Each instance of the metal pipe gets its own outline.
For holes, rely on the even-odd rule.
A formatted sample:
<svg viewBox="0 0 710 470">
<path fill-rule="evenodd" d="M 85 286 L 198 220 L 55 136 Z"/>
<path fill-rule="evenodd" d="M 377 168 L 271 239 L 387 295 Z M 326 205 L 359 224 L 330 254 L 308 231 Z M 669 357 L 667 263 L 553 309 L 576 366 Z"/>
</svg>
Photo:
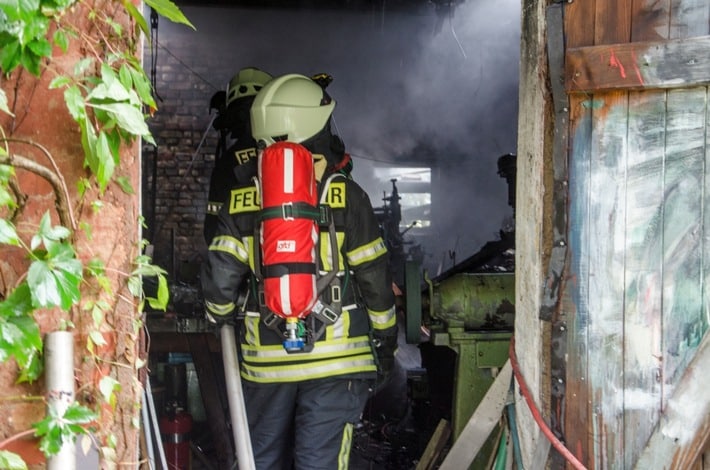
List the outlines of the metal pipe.
<svg viewBox="0 0 710 470">
<path fill-rule="evenodd" d="M 146 448 L 148 456 L 148 462 L 149 470 L 155 470 L 155 461 L 152 432 L 151 431 L 151 424 L 148 412 L 147 393 L 144 389 L 142 396 L 142 405 L 141 409 L 142 419 L 144 428 L 144 435 L 146 444 Z"/>
<path fill-rule="evenodd" d="M 161 465 L 163 469 L 168 469 L 167 461 L 164 448 L 160 436 L 159 424 L 155 407 L 150 380 L 149 378 L 146 378 L 146 385 L 145 393 L 150 417 L 155 433 L 155 444 L 158 450 Z"/>
<path fill-rule="evenodd" d="M 233 326 L 225 324 L 220 329 L 226 386 L 228 397 L 233 434 L 237 457 L 240 470 L 254 470 L 255 466 L 247 418 L 238 365 L 236 343 Z"/>
<path fill-rule="evenodd" d="M 45 369 L 47 400 L 47 408 L 56 410 L 56 416 L 62 416 L 70 405 L 75 402 L 74 363 L 74 344 L 73 335 L 66 331 L 58 331 L 47 334 L 45 341 Z M 75 442 L 65 442 L 57 454 L 47 459 L 47 470 L 70 470 L 76 468 Z"/>
</svg>

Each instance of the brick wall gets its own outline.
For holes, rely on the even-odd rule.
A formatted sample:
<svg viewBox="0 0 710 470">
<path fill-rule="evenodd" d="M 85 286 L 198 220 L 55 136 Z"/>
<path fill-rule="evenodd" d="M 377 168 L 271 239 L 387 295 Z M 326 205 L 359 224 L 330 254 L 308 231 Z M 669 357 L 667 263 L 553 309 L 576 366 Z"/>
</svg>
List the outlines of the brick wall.
<svg viewBox="0 0 710 470">
<path fill-rule="evenodd" d="M 213 60 L 191 60 L 190 54 L 200 54 L 204 51 L 178 47 L 182 54 L 180 59 L 167 53 L 163 53 L 156 67 L 155 80 L 159 109 L 149 123 L 157 146 L 147 145 L 143 146 L 143 211 L 147 224 L 144 237 L 154 245 L 154 262 L 167 269 L 173 280 L 190 282 L 206 248 L 202 231 L 210 174 L 214 161 L 214 151 L 217 141 L 217 133 L 210 125 L 209 100 L 217 90 L 215 86 L 195 77 L 211 75 L 220 66 L 216 56 Z M 187 70 L 185 60 L 198 65 Z M 168 42 L 165 50 L 172 50 L 173 46 Z M 225 69 L 221 75 L 231 73 Z M 214 62 L 214 68 L 206 65 Z"/>
</svg>

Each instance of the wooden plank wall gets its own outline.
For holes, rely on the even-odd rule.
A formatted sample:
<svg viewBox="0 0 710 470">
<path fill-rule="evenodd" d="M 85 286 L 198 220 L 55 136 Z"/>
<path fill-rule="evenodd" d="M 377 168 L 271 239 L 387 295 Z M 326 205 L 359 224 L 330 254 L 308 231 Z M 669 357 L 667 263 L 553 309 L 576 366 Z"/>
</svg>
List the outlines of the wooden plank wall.
<svg viewBox="0 0 710 470">
<path fill-rule="evenodd" d="M 632 468 L 650 436 L 671 393 L 708 329 L 708 279 L 710 270 L 710 191 L 707 173 L 710 168 L 710 112 L 707 82 L 710 74 L 707 70 L 684 75 L 698 78 L 697 82 L 671 89 L 633 85 L 596 84 L 576 85 L 574 70 L 567 72 L 570 93 L 569 182 L 569 250 L 565 289 L 560 308 L 572 319 L 568 340 L 567 389 L 564 433 L 567 446 L 590 468 Z M 566 49 L 598 47 L 598 61 L 625 78 L 633 72 L 635 64 L 618 60 L 613 45 L 704 37 L 710 34 L 710 3 L 706 0 L 584 0 L 565 4 Z"/>
</svg>

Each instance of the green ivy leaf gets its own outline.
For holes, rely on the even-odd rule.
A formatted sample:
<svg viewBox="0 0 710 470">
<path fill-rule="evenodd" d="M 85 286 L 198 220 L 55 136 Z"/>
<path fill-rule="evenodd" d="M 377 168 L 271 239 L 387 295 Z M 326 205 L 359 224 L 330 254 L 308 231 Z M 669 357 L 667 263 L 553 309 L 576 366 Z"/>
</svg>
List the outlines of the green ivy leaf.
<svg viewBox="0 0 710 470">
<path fill-rule="evenodd" d="M 149 81 L 142 68 L 130 67 L 130 71 L 135 91 L 136 91 L 140 99 L 147 105 L 153 109 L 157 107 L 152 94 L 152 89 Z"/>
<path fill-rule="evenodd" d="M 99 258 L 93 258 L 88 261 L 86 268 L 88 272 L 91 276 L 97 276 L 105 274 L 105 264 L 103 260 Z"/>
<path fill-rule="evenodd" d="M 17 380 L 18 383 L 28 382 L 31 383 L 35 381 L 42 375 L 43 369 L 43 363 L 40 357 L 39 352 L 35 353 L 37 354 L 32 354 L 28 362 L 24 366 L 20 368 L 20 373 Z"/>
<path fill-rule="evenodd" d="M 49 212 L 45 212 L 41 218 L 38 232 L 33 237 L 31 241 L 31 249 L 34 250 L 42 244 L 49 250 L 54 245 L 70 235 L 71 232 L 66 228 L 62 226 L 52 226 Z"/>
<path fill-rule="evenodd" d="M 69 39 L 65 31 L 61 29 L 55 31 L 53 37 L 53 41 L 65 54 L 68 50 L 69 44 Z"/>
<path fill-rule="evenodd" d="M 97 165 L 94 149 L 96 141 L 96 134 L 91 124 L 85 119 L 79 120 L 81 132 L 81 140 L 84 151 L 85 158 L 84 165 L 90 167 Z"/>
<path fill-rule="evenodd" d="M 117 129 L 113 129 L 109 132 L 103 132 L 107 140 L 110 152 L 113 157 L 115 165 L 120 165 L 121 135 Z"/>
<path fill-rule="evenodd" d="M 167 283 L 167 279 L 161 274 L 158 278 L 158 284 L 157 297 L 147 297 L 148 303 L 153 309 L 165 311 L 169 300 L 169 291 Z"/>
<path fill-rule="evenodd" d="M 3 340 L 16 346 L 23 350 L 14 355 L 18 357 L 18 361 L 23 363 L 28 362 L 31 358 L 30 354 L 23 351 L 41 351 L 43 346 L 39 328 L 35 320 L 28 315 L 9 317 L 4 324 L 2 333 L 0 336 Z"/>
<path fill-rule="evenodd" d="M 68 85 L 71 83 L 71 79 L 68 76 L 64 75 L 59 75 L 52 80 L 49 85 L 49 89 L 55 89 L 63 87 Z"/>
<path fill-rule="evenodd" d="M 10 115 L 10 116 L 14 116 L 14 115 L 10 110 L 8 107 L 6 94 L 5 94 L 4 90 L 0 89 L 0 111 L 2 111 Z M 0 57 L 2 55 L 1 51 L 0 53 Z"/>
<path fill-rule="evenodd" d="M 8 74 L 14 70 L 20 63 L 22 54 L 22 49 L 20 43 L 16 39 L 6 42 L 0 50 L 0 68 L 4 73 Z"/>
<path fill-rule="evenodd" d="M 74 76 L 81 76 L 92 66 L 94 59 L 90 57 L 80 59 L 74 66 Z"/>
<path fill-rule="evenodd" d="M 67 88 L 64 92 L 64 99 L 72 118 L 78 121 L 86 119 L 86 113 L 84 99 L 78 86 L 74 85 Z"/>
<path fill-rule="evenodd" d="M 150 33 L 147 21 L 145 19 L 132 2 L 128 0 L 122 0 L 122 4 L 126 10 L 143 32 L 146 37 L 150 37 Z"/>
<path fill-rule="evenodd" d="M 0 450 L 0 468 L 10 470 L 27 470 L 27 465 L 19 455 L 5 450 Z"/>
<path fill-rule="evenodd" d="M 93 344 L 97 346 L 103 346 L 107 344 L 107 343 L 101 332 L 96 330 L 92 330 L 89 334 L 89 337 Z"/>
<path fill-rule="evenodd" d="M 20 246 L 19 239 L 13 224 L 5 219 L 0 219 L 0 243 L 2 243 L 14 246 Z"/>
<path fill-rule="evenodd" d="M 184 15 L 180 9 L 170 0 L 145 0 L 145 3 L 154 9 L 161 15 L 174 22 L 184 24 L 195 30 L 195 28 Z"/>
<path fill-rule="evenodd" d="M 0 164 L 0 182 L 5 183 L 6 183 L 14 176 L 15 172 L 14 167 L 9 165 L 4 164 Z"/>
<path fill-rule="evenodd" d="M 63 418 L 71 424 L 77 425 L 78 424 L 87 424 L 97 419 L 97 416 L 95 412 L 88 408 L 75 403 L 66 409 Z"/>
<path fill-rule="evenodd" d="M 115 161 L 111 151 L 105 132 L 99 132 L 95 148 L 96 166 L 91 168 L 96 177 L 99 184 L 99 188 L 102 193 L 106 188 L 115 170 Z"/>
<path fill-rule="evenodd" d="M 92 104 L 98 104 L 111 101 L 118 102 L 128 101 L 130 98 L 130 94 L 120 81 L 113 79 L 107 81 L 104 77 L 104 82 L 100 83 L 88 94 L 87 99 Z"/>
<path fill-rule="evenodd" d="M 127 89 L 132 89 L 133 87 L 132 78 L 128 64 L 123 63 L 119 70 L 119 79 L 122 85 Z"/>
<path fill-rule="evenodd" d="M 121 383 L 109 376 L 104 376 L 99 383 L 99 389 L 103 398 L 105 402 L 109 404 L 113 407 L 115 407 L 116 399 L 115 391 L 116 392 L 121 390 Z"/>
<path fill-rule="evenodd" d="M 0 304 L 0 316 L 5 317 L 19 316 L 27 314 L 32 311 L 31 293 L 27 282 L 22 282 L 19 286 L 14 289 L 10 293 Z"/>
<path fill-rule="evenodd" d="M 132 276 L 128 278 L 127 284 L 128 288 L 132 295 L 136 298 L 140 298 L 143 292 L 142 287 L 141 277 L 132 275 Z"/>
<path fill-rule="evenodd" d="M 23 48 L 20 59 L 20 64 L 31 73 L 36 76 L 40 76 L 40 69 L 41 57 L 32 52 L 30 48 Z"/>
<path fill-rule="evenodd" d="M 116 182 L 126 194 L 135 194 L 135 193 L 132 187 L 128 178 L 124 177 L 125 176 L 120 176 L 115 179 Z"/>
<path fill-rule="evenodd" d="M 126 103 L 105 103 L 103 104 L 93 103 L 88 104 L 97 109 L 103 110 L 109 113 L 117 122 L 120 127 L 131 134 L 138 136 L 142 136 L 149 135 L 150 133 L 143 114 L 137 107 Z"/>
<path fill-rule="evenodd" d="M 41 38 L 31 42 L 27 45 L 28 49 L 33 53 L 39 58 L 47 57 L 51 56 L 52 48 L 51 44 L 45 38 Z"/>
<path fill-rule="evenodd" d="M 30 266 L 27 279 L 32 295 L 32 303 L 34 307 L 43 308 L 48 308 L 59 306 L 66 311 L 80 299 L 79 285 L 82 278 L 82 266 L 80 261 L 76 259 L 72 247 L 66 244 L 56 244 L 48 251 L 47 260 L 37 259 Z"/>
<path fill-rule="evenodd" d="M 31 293 L 27 282 L 23 282 L 15 289 L 11 293 L 4 301 L 0 302 L 0 360 L 4 361 L 10 357 L 14 357 L 22 373 L 17 381 L 35 381 L 39 376 L 42 368 L 41 361 L 38 360 L 42 350 L 42 342 L 40 332 L 37 324 L 31 316 L 33 309 L 31 302 Z"/>
<path fill-rule="evenodd" d="M 94 326 L 98 328 L 104 321 L 105 318 L 104 311 L 101 306 L 95 304 L 91 310 L 91 314 Z"/>
<path fill-rule="evenodd" d="M 24 13 L 25 12 L 37 12 L 40 7 L 40 0 L 21 0 L 17 2 L 20 12 Z M 25 16 L 27 15 L 22 15 Z"/>
<path fill-rule="evenodd" d="M 96 420 L 97 416 L 95 412 L 74 402 L 62 413 L 57 410 L 55 406 L 50 404 L 47 415 L 43 420 L 33 424 L 35 431 L 35 436 L 41 437 L 40 444 L 40 449 L 47 456 L 51 456 L 57 454 L 64 443 L 72 443 L 75 441 L 77 434 L 85 434 L 88 430 L 83 426 Z"/>
</svg>

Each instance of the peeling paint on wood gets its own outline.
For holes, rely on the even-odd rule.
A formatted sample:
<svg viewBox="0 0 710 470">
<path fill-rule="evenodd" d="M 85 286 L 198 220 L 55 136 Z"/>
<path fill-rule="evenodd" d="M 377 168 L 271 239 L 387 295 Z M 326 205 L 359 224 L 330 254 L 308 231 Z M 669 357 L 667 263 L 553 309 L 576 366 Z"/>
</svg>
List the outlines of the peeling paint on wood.
<svg viewBox="0 0 710 470">
<path fill-rule="evenodd" d="M 665 92 L 644 92 L 630 94 L 628 127 L 629 141 L 627 160 L 627 197 L 625 202 L 627 217 L 624 330 L 630 333 L 624 335 L 624 377 L 623 403 L 625 428 L 624 439 L 624 462 L 626 468 L 630 468 L 649 437 L 653 424 L 657 422 L 661 407 L 662 348 L 660 307 L 662 303 L 662 247 L 658 235 L 663 204 L 663 178 L 665 127 Z"/>
<path fill-rule="evenodd" d="M 570 341 L 582 341 L 586 349 L 570 343 L 570 362 L 585 360 L 590 400 L 591 449 L 595 468 L 614 468 L 622 462 L 629 466 L 639 453 L 679 377 L 683 373 L 708 329 L 706 289 L 703 262 L 707 248 L 703 245 L 708 194 L 705 190 L 705 161 L 707 157 L 707 88 L 696 88 L 652 95 L 639 93 L 624 99 L 605 95 L 602 106 L 588 107 L 591 123 L 577 120 L 570 162 L 570 226 L 571 274 L 577 281 L 574 302 L 575 319 Z M 568 372 L 583 371 L 583 367 L 569 363 Z"/>
</svg>

